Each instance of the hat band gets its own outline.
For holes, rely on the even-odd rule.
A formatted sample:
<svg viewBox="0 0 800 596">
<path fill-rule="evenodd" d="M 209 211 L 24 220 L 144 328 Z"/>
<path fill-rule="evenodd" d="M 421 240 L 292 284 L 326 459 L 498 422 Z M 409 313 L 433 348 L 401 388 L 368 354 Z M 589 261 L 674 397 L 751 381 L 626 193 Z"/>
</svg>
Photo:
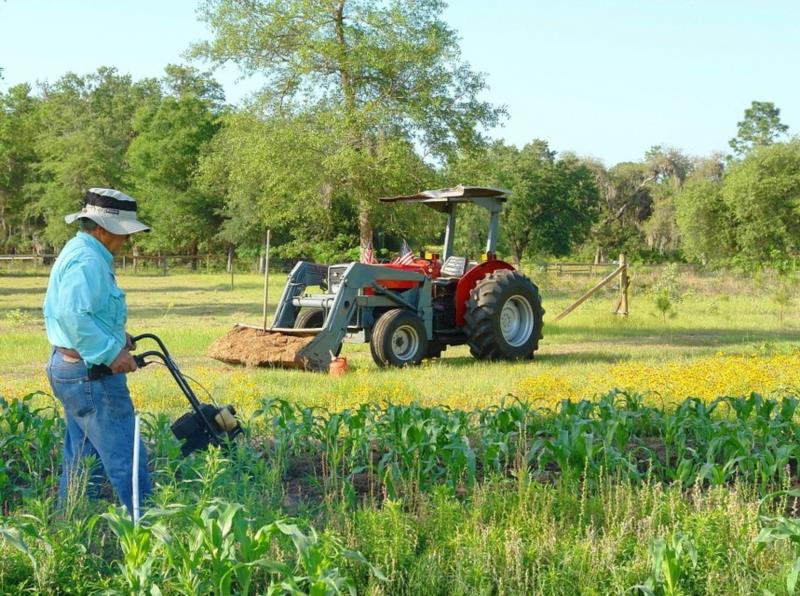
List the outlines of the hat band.
<svg viewBox="0 0 800 596">
<path fill-rule="evenodd" d="M 91 191 L 87 191 L 84 196 L 84 207 L 89 206 L 94 206 L 112 209 L 119 211 L 131 211 L 135 212 L 137 209 L 136 201 L 132 200 L 120 200 L 113 197 L 98 194 Z"/>
<path fill-rule="evenodd" d="M 80 212 L 79 217 L 86 215 L 95 215 L 114 216 L 120 219 L 131 220 L 136 220 L 136 215 L 135 211 L 126 210 L 122 210 L 112 207 L 102 207 L 90 204 L 86 204 Z"/>
</svg>

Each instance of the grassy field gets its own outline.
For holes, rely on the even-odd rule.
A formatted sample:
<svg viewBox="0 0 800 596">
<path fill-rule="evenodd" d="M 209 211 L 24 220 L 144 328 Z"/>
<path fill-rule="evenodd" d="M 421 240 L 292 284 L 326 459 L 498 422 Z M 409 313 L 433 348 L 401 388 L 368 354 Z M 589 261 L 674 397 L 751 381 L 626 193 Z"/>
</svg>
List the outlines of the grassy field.
<svg viewBox="0 0 800 596">
<path fill-rule="evenodd" d="M 138 409 L 146 414 L 146 434 L 158 491 L 148 517 L 136 528 L 106 502 L 87 502 L 78 491 L 66 510 L 55 509 L 53 496 L 61 429 L 57 411 L 30 409 L 55 403 L 46 395 L 18 401 L 36 390 L 49 390 L 42 368 L 48 351 L 39 310 L 48 278 L 32 272 L 0 276 L 0 395 L 6 399 L 0 411 L 0 592 L 263 593 L 482 594 L 616 594 L 628 591 L 661 594 L 792 593 L 800 564 L 797 492 L 800 426 L 795 412 L 800 385 L 800 321 L 796 302 L 778 297 L 769 281 L 682 272 L 672 276 L 672 314 L 658 311 L 650 289 L 665 280 L 664 271 L 634 271 L 630 317 L 612 316 L 613 291 L 600 295 L 557 324 L 552 318 L 593 283 L 590 278 L 532 276 L 540 285 L 546 310 L 544 340 L 533 362 L 478 363 L 461 346 L 414 370 L 380 370 L 364 345 L 344 345 L 351 371 L 342 378 L 296 371 L 239 369 L 205 358 L 208 345 L 237 322 L 260 323 L 263 280 L 255 275 L 237 275 L 234 290 L 224 274 L 119 275 L 128 297 L 130 332 L 154 332 L 164 339 L 182 369 L 210 390 L 217 401 L 236 404 L 250 423 L 246 449 L 179 459 L 167 422 L 186 406 L 167 373 L 155 366 L 136 373 L 129 381 Z M 273 274 L 269 295 L 274 305 L 285 280 Z"/>
<path fill-rule="evenodd" d="M 225 275 L 120 276 L 120 284 L 128 295 L 130 332 L 153 332 L 161 336 L 184 371 L 205 385 L 219 401 L 234 402 L 249 412 L 263 395 L 336 409 L 360 403 L 378 401 L 436 403 L 466 408 L 493 403 L 508 394 L 553 405 L 561 399 L 589 397 L 616 387 L 655 393 L 664 400 L 695 395 L 706 398 L 800 385 L 797 344 L 800 334 L 800 321 L 795 305 L 781 312 L 767 290 L 742 279 L 686 275 L 679 283 L 683 299 L 674 306 L 676 317 L 664 319 L 645 289 L 657 280 L 658 272 L 634 276 L 630 317 L 622 318 L 610 313 L 614 295 L 610 292 L 590 301 L 557 324 L 551 320 L 592 283 L 589 278 L 538 278 L 546 310 L 544 339 L 534 361 L 513 364 L 479 363 L 470 358 L 467 347 L 449 348 L 441 358 L 414 370 L 380 370 L 372 361 L 366 344 L 346 344 L 343 350 L 353 373 L 339 379 L 293 371 L 236 369 L 204 357 L 209 344 L 239 322 L 260 324 L 263 281 L 256 275 L 237 275 L 234 290 Z M 0 276 L 0 395 L 17 396 L 48 387 L 42 368 L 48 348 L 42 325 L 40 307 L 47 279 L 44 275 Z M 183 406 L 166 371 L 149 369 L 136 374 L 130 382 L 138 408 L 153 411 L 173 410 Z M 285 282 L 281 274 L 273 274 L 269 293 L 273 306 Z"/>
</svg>

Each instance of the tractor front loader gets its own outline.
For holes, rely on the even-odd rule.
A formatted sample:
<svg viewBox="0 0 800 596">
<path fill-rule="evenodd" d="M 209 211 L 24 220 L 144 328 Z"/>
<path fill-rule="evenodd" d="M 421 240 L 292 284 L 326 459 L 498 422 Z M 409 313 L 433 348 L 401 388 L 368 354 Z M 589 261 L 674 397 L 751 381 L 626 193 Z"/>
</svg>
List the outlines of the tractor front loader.
<svg viewBox="0 0 800 596">
<path fill-rule="evenodd" d="M 341 350 L 343 342 L 368 342 L 374 361 L 381 366 L 418 365 L 424 358 L 437 357 L 450 345 L 468 344 L 473 356 L 480 359 L 519 359 L 532 357 L 542 337 L 543 313 L 538 288 L 525 276 L 508 263 L 496 258 L 495 249 L 500 211 L 508 193 L 499 189 L 459 186 L 452 189 L 426 191 L 413 195 L 380 199 L 385 202 L 419 202 L 447 215 L 443 255 L 414 255 L 411 259 L 383 264 L 354 263 L 325 266 L 300 261 L 291 272 L 276 311 L 272 327 L 266 330 L 240 325 L 212 346 L 210 356 L 230 363 L 324 370 Z M 456 208 L 459 203 L 473 203 L 490 211 L 489 231 L 484 259 L 478 262 L 452 254 L 456 220 Z M 319 294 L 307 294 L 308 288 L 318 286 L 324 291 Z"/>
</svg>

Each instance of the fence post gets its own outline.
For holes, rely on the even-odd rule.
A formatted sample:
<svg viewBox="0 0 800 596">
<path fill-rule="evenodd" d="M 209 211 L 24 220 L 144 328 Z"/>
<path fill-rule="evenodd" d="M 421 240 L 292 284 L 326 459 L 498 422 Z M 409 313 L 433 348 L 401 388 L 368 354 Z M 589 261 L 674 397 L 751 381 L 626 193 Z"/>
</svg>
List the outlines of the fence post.
<svg viewBox="0 0 800 596">
<path fill-rule="evenodd" d="M 621 253 L 619 259 L 619 264 L 621 269 L 619 283 L 619 300 L 615 314 L 624 316 L 628 316 L 629 312 L 628 303 L 628 294 L 629 278 L 627 272 L 627 262 L 624 253 Z"/>
<path fill-rule="evenodd" d="M 270 242 L 271 230 L 267 229 L 264 253 L 264 281 L 263 304 L 263 328 L 266 332 L 267 326 L 268 289 L 269 269 L 269 262 Z"/>
<path fill-rule="evenodd" d="M 163 257 L 162 258 L 162 275 L 166 276 L 167 274 L 167 257 L 165 256 Z"/>
</svg>

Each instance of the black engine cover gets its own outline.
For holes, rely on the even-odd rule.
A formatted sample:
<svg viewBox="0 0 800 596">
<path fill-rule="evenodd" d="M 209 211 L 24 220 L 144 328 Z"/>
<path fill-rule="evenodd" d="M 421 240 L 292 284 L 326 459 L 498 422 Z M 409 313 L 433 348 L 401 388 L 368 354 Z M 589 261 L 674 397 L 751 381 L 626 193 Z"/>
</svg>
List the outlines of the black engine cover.
<svg viewBox="0 0 800 596">
<path fill-rule="evenodd" d="M 171 429 L 176 438 L 182 441 L 181 451 L 183 456 L 186 456 L 194 451 L 206 449 L 210 444 L 218 444 L 217 438 L 211 434 L 203 421 L 196 412 L 188 412 L 179 418 L 172 424 Z M 201 410 L 204 416 L 216 430 L 222 434 L 218 428 L 214 418 L 220 409 L 210 404 L 201 404 Z"/>
</svg>

